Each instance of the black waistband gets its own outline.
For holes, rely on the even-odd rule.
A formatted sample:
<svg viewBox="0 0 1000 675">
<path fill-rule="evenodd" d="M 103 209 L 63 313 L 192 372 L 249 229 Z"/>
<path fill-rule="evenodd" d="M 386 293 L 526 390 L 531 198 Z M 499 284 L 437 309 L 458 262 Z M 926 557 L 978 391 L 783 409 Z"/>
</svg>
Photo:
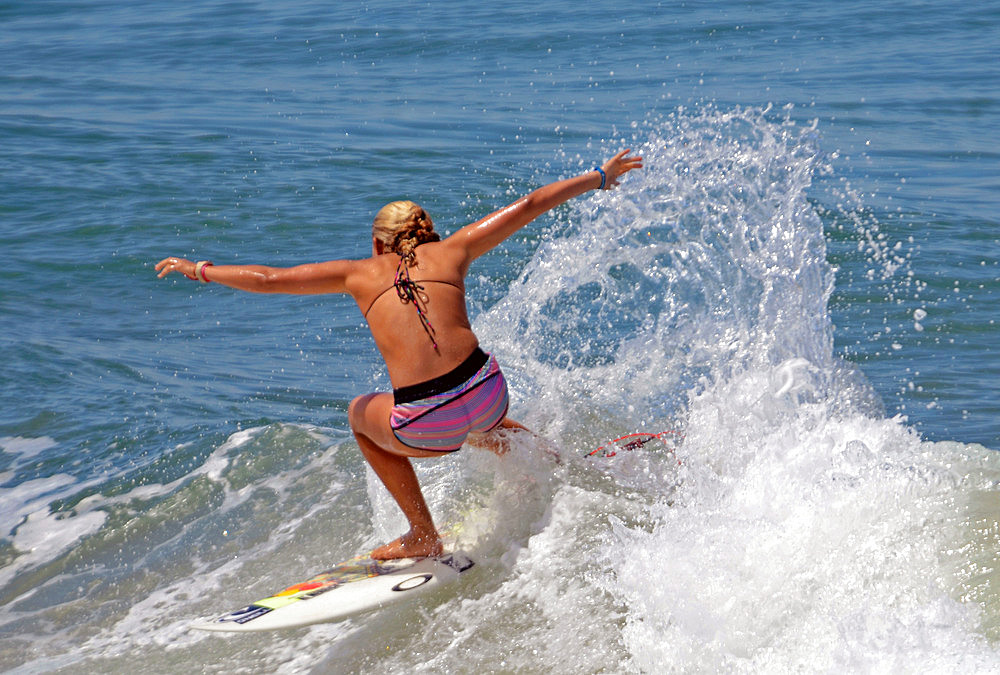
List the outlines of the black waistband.
<svg viewBox="0 0 1000 675">
<path fill-rule="evenodd" d="M 471 354 L 459 365 L 450 372 L 421 383 L 405 386 L 394 390 L 394 403 L 399 404 L 413 402 L 450 390 L 464 383 L 473 377 L 488 361 L 488 355 L 477 346 Z"/>
</svg>

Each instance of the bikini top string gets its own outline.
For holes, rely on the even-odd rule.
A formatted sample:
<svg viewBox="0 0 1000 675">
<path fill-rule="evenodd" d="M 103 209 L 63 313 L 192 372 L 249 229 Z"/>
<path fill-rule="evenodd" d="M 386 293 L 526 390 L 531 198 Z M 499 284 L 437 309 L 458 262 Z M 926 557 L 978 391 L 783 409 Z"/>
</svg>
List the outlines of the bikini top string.
<svg viewBox="0 0 1000 675">
<path fill-rule="evenodd" d="M 426 315 L 426 307 L 427 297 L 424 287 L 411 279 L 408 268 L 404 261 L 401 257 L 396 273 L 393 285 L 402 304 L 413 303 L 422 325 L 432 342 L 435 351 L 439 351 L 435 336 L 435 331 Z"/>
</svg>

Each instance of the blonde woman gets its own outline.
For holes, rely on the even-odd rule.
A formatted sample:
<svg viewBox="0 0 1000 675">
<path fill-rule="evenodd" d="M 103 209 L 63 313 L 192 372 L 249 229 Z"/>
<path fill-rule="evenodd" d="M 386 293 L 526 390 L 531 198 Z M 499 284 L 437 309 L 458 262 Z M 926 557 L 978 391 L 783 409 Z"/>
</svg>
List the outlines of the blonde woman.
<svg viewBox="0 0 1000 675">
<path fill-rule="evenodd" d="M 392 495 L 409 522 L 410 530 L 398 539 L 376 549 L 371 555 L 377 559 L 430 556 L 442 553 L 442 543 L 420 489 L 410 458 L 433 457 L 458 450 L 469 435 L 482 444 L 497 447 L 497 429 L 524 427 L 507 418 L 508 388 L 495 358 L 481 350 L 466 311 L 464 279 L 472 262 L 540 215 L 589 190 L 614 188 L 621 176 L 642 166 L 642 158 L 623 150 L 593 171 L 551 183 L 441 240 L 424 210 L 412 202 L 392 202 L 381 209 L 374 219 L 371 257 L 360 260 L 336 260 L 284 268 L 255 265 L 221 265 L 170 257 L 155 265 L 160 279 L 173 271 L 203 283 L 213 282 L 248 292 L 301 294 L 350 293 L 363 313 L 387 368 L 394 392 L 367 393 L 354 399 L 349 408 L 349 423 L 365 458 Z"/>
</svg>

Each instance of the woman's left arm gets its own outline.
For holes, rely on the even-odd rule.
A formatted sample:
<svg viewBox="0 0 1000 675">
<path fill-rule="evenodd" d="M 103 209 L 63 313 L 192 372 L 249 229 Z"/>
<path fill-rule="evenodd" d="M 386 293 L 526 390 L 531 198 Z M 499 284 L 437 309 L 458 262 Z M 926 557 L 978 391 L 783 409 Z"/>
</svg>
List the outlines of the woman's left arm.
<svg viewBox="0 0 1000 675">
<path fill-rule="evenodd" d="M 478 257 L 498 245 L 515 232 L 542 214 L 590 190 L 597 189 L 611 189 L 619 184 L 618 179 L 628 172 L 642 167 L 642 156 L 628 156 L 630 150 L 626 149 L 618 153 L 600 167 L 575 177 L 554 182 L 537 189 L 513 203 L 459 230 L 445 240 L 450 245 L 464 251 L 467 262 Z"/>
<path fill-rule="evenodd" d="M 206 261 L 194 262 L 183 258 L 167 257 L 154 266 L 160 279 L 172 272 L 178 272 L 190 279 L 206 283 L 213 282 L 240 290 L 259 293 L 308 294 L 347 293 L 346 280 L 358 261 L 338 260 L 281 268 L 258 265 L 214 265 Z"/>
</svg>

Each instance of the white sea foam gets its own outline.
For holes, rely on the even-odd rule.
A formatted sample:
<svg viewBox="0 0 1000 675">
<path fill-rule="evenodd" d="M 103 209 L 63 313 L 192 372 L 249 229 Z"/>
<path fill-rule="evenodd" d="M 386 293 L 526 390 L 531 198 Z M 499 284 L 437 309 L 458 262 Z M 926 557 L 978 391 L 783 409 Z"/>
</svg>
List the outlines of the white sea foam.
<svg viewBox="0 0 1000 675">
<path fill-rule="evenodd" d="M 742 672 L 845 671 L 915 671 L 928 667 L 939 672 L 972 666 L 981 673 L 995 665 L 995 654 L 977 631 L 978 607 L 961 604 L 938 558 L 951 539 L 961 535 L 962 521 L 955 513 L 955 495 L 961 479 L 931 445 L 923 442 L 899 420 L 832 417 L 822 404 L 779 406 L 756 399 L 762 376 L 748 375 L 695 396 L 683 449 L 684 479 L 671 503 L 658 502 L 650 511 L 651 521 L 635 527 L 617 523 L 604 553 L 616 576 L 610 587 L 628 608 L 623 635 L 637 668 L 648 672 L 660 663 L 684 663 L 685 670 Z M 771 410 L 757 415 L 762 403 Z"/>
<path fill-rule="evenodd" d="M 58 445 L 56 441 L 49 437 L 32 438 L 14 437 L 4 437 L 0 439 L 0 450 L 12 454 L 19 456 L 20 460 L 30 459 L 49 449 Z"/>
<path fill-rule="evenodd" d="M 55 558 L 68 550 L 80 540 L 100 528 L 104 521 L 104 513 L 54 514 L 48 506 L 52 501 L 68 497 L 101 481 L 98 477 L 87 481 L 79 481 L 66 474 L 56 474 L 49 477 L 27 481 L 11 488 L 0 491 L 0 530 L 7 532 L 18 554 L 16 558 L 0 570 L 0 589 L 23 570 Z"/>
</svg>

